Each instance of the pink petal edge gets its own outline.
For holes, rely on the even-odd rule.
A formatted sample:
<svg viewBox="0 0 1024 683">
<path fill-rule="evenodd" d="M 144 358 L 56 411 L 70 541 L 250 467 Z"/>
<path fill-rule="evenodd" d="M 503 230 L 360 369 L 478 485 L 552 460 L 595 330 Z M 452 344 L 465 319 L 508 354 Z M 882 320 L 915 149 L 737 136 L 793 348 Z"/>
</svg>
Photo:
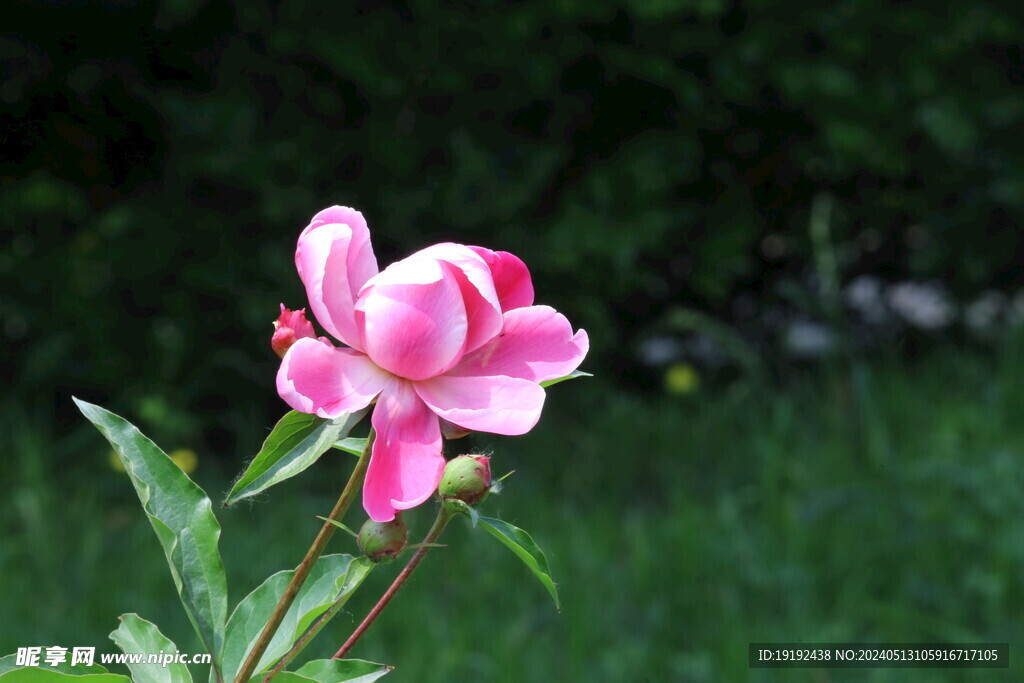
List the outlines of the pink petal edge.
<svg viewBox="0 0 1024 683">
<path fill-rule="evenodd" d="M 436 489 L 444 470 L 439 420 L 419 398 L 408 381 L 395 380 L 383 390 L 373 411 L 372 424 L 377 433 L 363 489 L 363 506 L 373 521 L 384 522 L 394 519 L 395 511 L 412 508 L 428 499 Z"/>
<path fill-rule="evenodd" d="M 418 380 L 438 375 L 455 365 L 461 358 L 465 347 L 468 324 L 460 286 L 452 267 L 443 262 L 427 259 L 406 259 L 392 265 L 367 282 L 360 293 L 356 308 L 365 350 L 378 365 L 403 378 Z"/>
<path fill-rule="evenodd" d="M 523 261 L 511 253 L 502 251 L 497 252 L 478 246 L 468 247 L 484 259 L 491 271 L 494 284 L 502 312 L 532 305 L 534 301 L 534 291 L 531 274 Z"/>
<path fill-rule="evenodd" d="M 439 416 L 463 428 L 505 435 L 521 435 L 532 429 L 538 421 L 544 404 L 545 392 L 540 385 L 525 379 L 503 376 L 488 376 L 462 377 L 445 375 L 415 383 L 416 392 L 431 410 Z"/>
<path fill-rule="evenodd" d="M 392 378 L 390 374 L 376 366 L 367 356 L 351 349 L 335 347 L 325 339 L 302 338 L 296 341 L 285 354 L 277 375 L 277 390 L 282 399 L 295 410 L 328 418 L 333 418 L 365 408 Z"/>
<path fill-rule="evenodd" d="M 472 354 L 468 354 L 452 369 L 445 374 L 450 376 L 469 377 L 502 375 L 540 382 L 565 376 L 574 370 L 581 364 L 589 349 L 589 337 L 583 329 L 573 334 L 571 324 L 564 316 L 548 306 L 531 306 L 507 311 L 504 315 L 504 326 L 502 334 Z"/>
<path fill-rule="evenodd" d="M 442 261 L 450 265 L 459 283 L 466 309 L 468 325 L 465 352 L 472 352 L 500 333 L 503 324 L 502 311 L 490 268 L 484 259 L 470 247 L 452 243 L 441 243 L 421 250 L 408 257 L 408 260 L 427 259 Z"/>
<path fill-rule="evenodd" d="M 304 283 L 312 312 L 324 328 L 335 338 L 352 347 L 361 350 L 362 346 L 355 322 L 354 309 L 356 295 L 365 282 L 378 272 L 377 262 L 372 249 L 368 227 L 361 213 L 347 207 L 335 206 L 317 213 L 298 239 L 295 259 L 300 278 Z"/>
</svg>

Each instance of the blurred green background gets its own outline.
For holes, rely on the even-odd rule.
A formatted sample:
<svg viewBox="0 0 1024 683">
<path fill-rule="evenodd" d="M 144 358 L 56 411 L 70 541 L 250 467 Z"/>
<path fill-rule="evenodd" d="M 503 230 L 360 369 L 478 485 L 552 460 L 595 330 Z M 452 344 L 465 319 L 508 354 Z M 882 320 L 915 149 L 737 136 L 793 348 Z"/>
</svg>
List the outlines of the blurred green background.
<svg viewBox="0 0 1024 683">
<path fill-rule="evenodd" d="M 562 615 L 508 552 L 460 523 L 352 654 L 396 665 L 396 681 L 788 681 L 1021 680 L 1014 671 L 753 671 L 746 667 L 750 641 L 994 641 L 1023 646 L 1024 488 L 1024 305 L 1021 246 L 1024 180 L 1024 12 L 1012 3 L 849 0 L 814 7 L 790 0 L 558 0 L 550 2 L 91 2 L 7 2 L 0 30 L 0 282 L 3 395 L 0 399 L 0 654 L 28 645 L 104 646 L 120 612 L 138 611 L 189 652 L 198 651 L 156 543 L 126 477 L 112 467 L 106 445 L 69 402 L 72 393 L 123 414 L 179 460 L 218 502 L 286 407 L 275 394 L 269 335 L 278 304 L 307 305 L 292 261 L 295 239 L 313 213 L 336 202 L 365 212 L 382 265 L 442 239 L 512 251 L 530 264 L 539 297 L 589 331 L 593 346 L 584 368 L 597 376 L 552 388 L 542 424 L 525 438 L 473 435 L 450 450 L 492 449 L 497 470 L 518 470 L 488 510 L 528 529 L 545 549 L 564 596 Z M 295 566 L 348 473 L 350 456 L 329 453 L 311 472 L 220 516 L 232 604 L 273 571 Z M 381 571 L 318 640 L 322 655 L 332 653 L 390 579 Z M 425 505 L 410 521 L 422 534 L 434 513 Z"/>
</svg>

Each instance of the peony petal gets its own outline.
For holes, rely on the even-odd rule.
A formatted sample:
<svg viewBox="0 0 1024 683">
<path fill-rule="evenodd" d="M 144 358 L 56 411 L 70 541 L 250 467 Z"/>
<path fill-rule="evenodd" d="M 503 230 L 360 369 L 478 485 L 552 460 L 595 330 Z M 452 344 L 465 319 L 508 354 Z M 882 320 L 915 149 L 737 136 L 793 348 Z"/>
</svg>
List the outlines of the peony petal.
<svg viewBox="0 0 1024 683">
<path fill-rule="evenodd" d="M 544 389 L 530 380 L 501 376 L 459 377 L 444 375 L 415 383 L 416 392 L 432 411 L 441 417 L 467 429 L 507 435 L 517 435 L 526 433 L 535 426 L 540 416 L 545 397 Z"/>
<path fill-rule="evenodd" d="M 332 336 L 354 348 L 363 349 L 354 318 L 354 305 L 357 293 L 366 281 L 378 273 L 378 269 L 365 219 L 360 212 L 347 207 L 335 206 L 318 213 L 299 237 L 296 255 L 296 265 L 305 287 L 312 311 L 319 322 Z"/>
<path fill-rule="evenodd" d="M 500 375 L 540 382 L 565 376 L 578 367 L 589 349 L 589 338 L 583 329 L 574 334 L 570 324 L 564 316 L 548 306 L 531 306 L 507 311 L 504 315 L 504 326 L 502 334 L 472 354 L 468 354 L 447 374 L 453 376 L 487 376 Z"/>
<path fill-rule="evenodd" d="M 372 416 L 372 424 L 377 433 L 364 485 L 363 502 L 365 510 L 374 521 L 383 522 L 393 520 L 396 510 L 408 509 L 425 501 L 436 489 L 445 467 L 438 419 L 418 397 L 410 382 L 397 380 L 387 386 L 379 397 Z"/>
<path fill-rule="evenodd" d="M 497 252 L 478 246 L 468 247 L 479 255 L 489 266 L 497 295 L 503 312 L 513 309 L 532 305 L 534 300 L 534 290 L 530 273 L 524 262 L 509 252 L 501 251 Z"/>
<path fill-rule="evenodd" d="M 351 349 L 335 347 L 325 339 L 302 338 L 296 341 L 285 354 L 277 376 L 277 387 L 280 395 L 293 409 L 308 413 L 313 413 L 325 418 L 333 418 L 345 413 L 349 413 L 365 408 L 392 378 L 390 374 L 376 366 L 368 356 Z"/>
<path fill-rule="evenodd" d="M 360 293 L 356 306 L 357 320 L 361 327 L 364 349 L 378 365 L 401 377 L 414 380 L 425 379 L 439 374 L 452 367 L 463 355 L 468 324 L 460 286 L 452 266 L 430 259 L 406 259 L 390 266 L 369 281 Z"/>
<path fill-rule="evenodd" d="M 469 247 L 452 243 L 442 243 L 423 249 L 410 256 L 409 260 L 424 258 L 443 261 L 455 267 L 455 273 L 459 282 L 467 315 L 467 335 L 465 352 L 474 351 L 500 333 L 503 324 L 502 311 L 490 270 L 485 260 Z"/>
</svg>

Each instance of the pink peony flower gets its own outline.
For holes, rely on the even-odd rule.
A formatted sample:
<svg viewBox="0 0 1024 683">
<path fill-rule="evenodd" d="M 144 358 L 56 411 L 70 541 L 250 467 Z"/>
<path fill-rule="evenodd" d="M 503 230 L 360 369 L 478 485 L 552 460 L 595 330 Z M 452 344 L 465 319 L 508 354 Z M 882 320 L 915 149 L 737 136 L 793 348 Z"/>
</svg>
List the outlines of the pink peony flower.
<svg viewBox="0 0 1024 683">
<path fill-rule="evenodd" d="M 281 304 L 281 313 L 278 319 L 274 321 L 274 331 L 271 341 L 272 348 L 279 357 L 283 357 L 289 348 L 300 338 L 316 338 L 312 323 L 305 318 L 305 308 L 297 311 L 291 311 Z"/>
<path fill-rule="evenodd" d="M 330 418 L 362 409 L 376 399 L 371 421 L 377 433 L 363 491 L 363 504 L 370 517 L 378 523 L 394 519 L 395 511 L 415 507 L 432 495 L 443 473 L 440 418 L 466 429 L 514 436 L 529 431 L 538 421 L 546 393 L 539 382 L 564 376 L 578 367 L 590 346 L 585 330 L 574 333 L 566 318 L 548 306 L 533 306 L 533 285 L 525 264 L 512 254 L 451 243 L 433 245 L 379 271 L 365 220 L 359 211 L 337 206 L 319 212 L 299 238 L 295 261 L 314 315 L 329 334 L 347 346 L 336 347 L 325 338 L 298 338 L 284 356 L 277 378 L 278 393 L 293 409 Z"/>
</svg>

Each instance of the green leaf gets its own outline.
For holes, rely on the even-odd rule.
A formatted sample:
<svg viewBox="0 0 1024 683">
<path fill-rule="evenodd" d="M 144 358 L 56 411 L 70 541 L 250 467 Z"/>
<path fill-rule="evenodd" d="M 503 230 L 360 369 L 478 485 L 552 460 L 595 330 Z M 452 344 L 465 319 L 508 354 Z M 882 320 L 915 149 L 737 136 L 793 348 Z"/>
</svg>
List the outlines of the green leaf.
<svg viewBox="0 0 1024 683">
<path fill-rule="evenodd" d="M 79 676 L 86 674 L 103 674 L 108 673 L 106 668 L 98 664 L 87 665 L 81 664 L 77 664 L 73 666 L 69 663 L 71 658 L 71 650 L 68 651 L 68 662 L 59 663 L 53 667 L 45 664 L 45 648 L 40 655 L 40 661 L 47 670 L 55 671 L 59 673 L 68 674 Z M 17 654 L 12 654 L 0 658 L 0 675 L 5 674 L 13 670 L 21 668 L 17 664 Z"/>
<path fill-rule="evenodd" d="M 335 448 L 356 455 L 361 455 L 365 448 L 366 442 L 366 438 L 345 438 L 332 445 Z"/>
<path fill-rule="evenodd" d="M 349 555 L 339 554 L 321 557 L 313 568 L 256 668 L 256 672 L 262 672 L 269 668 L 289 650 L 294 643 L 320 615 L 338 600 L 347 599 L 359 586 L 374 565 L 364 558 L 353 558 Z M 225 680 L 231 681 L 235 678 L 247 654 L 257 639 L 294 574 L 294 570 L 286 570 L 272 575 L 244 599 L 233 612 L 228 622 L 222 661 Z"/>
<path fill-rule="evenodd" d="M 556 609 L 560 611 L 560 603 L 556 587 L 552 579 L 545 555 L 536 544 L 528 533 L 521 529 L 498 519 L 479 516 L 479 524 L 507 547 L 522 560 L 547 589 L 555 603 Z"/>
<path fill-rule="evenodd" d="M 280 482 L 297 475 L 312 465 L 329 447 L 345 437 L 366 413 L 366 409 L 331 420 L 326 420 L 317 416 L 296 411 L 289 412 L 279 421 L 243 474 L 235 483 L 222 506 L 227 507 L 241 500 L 255 495 Z"/>
<path fill-rule="evenodd" d="M 120 616 L 121 624 L 109 636 L 126 655 L 139 654 L 165 654 L 174 655 L 179 651 L 176 645 L 164 636 L 154 624 L 133 613 L 128 613 Z M 136 683 L 192 683 L 192 677 L 186 665 L 179 662 L 166 664 L 156 663 L 137 663 L 125 662 L 131 672 L 132 680 Z"/>
<path fill-rule="evenodd" d="M 83 414 L 93 423 L 112 445 L 132 483 L 162 546 L 182 603 L 207 652 L 212 654 L 215 662 L 219 661 L 224 638 L 227 608 L 227 590 L 224 569 L 218 548 L 220 525 L 213 514 L 210 499 L 167 455 L 126 420 L 100 407 L 75 398 L 75 402 Z"/>
<path fill-rule="evenodd" d="M 360 660 L 344 660 L 329 659 L 310 661 L 296 671 L 297 675 L 322 683 L 339 683 L 343 682 L 370 683 L 389 673 L 393 667 L 381 664 Z"/>
<path fill-rule="evenodd" d="M 132 683 L 131 679 L 123 675 L 108 673 L 97 673 L 75 674 L 63 673 L 50 668 L 28 667 L 19 667 L 0 675 L 0 682 L 5 683 L 76 683 L 80 682 L 89 683 Z"/>
<path fill-rule="evenodd" d="M 562 377 L 544 381 L 539 384 L 543 387 L 548 387 L 561 382 L 580 377 L 591 377 L 594 375 L 578 370 L 576 370 Z"/>
</svg>

